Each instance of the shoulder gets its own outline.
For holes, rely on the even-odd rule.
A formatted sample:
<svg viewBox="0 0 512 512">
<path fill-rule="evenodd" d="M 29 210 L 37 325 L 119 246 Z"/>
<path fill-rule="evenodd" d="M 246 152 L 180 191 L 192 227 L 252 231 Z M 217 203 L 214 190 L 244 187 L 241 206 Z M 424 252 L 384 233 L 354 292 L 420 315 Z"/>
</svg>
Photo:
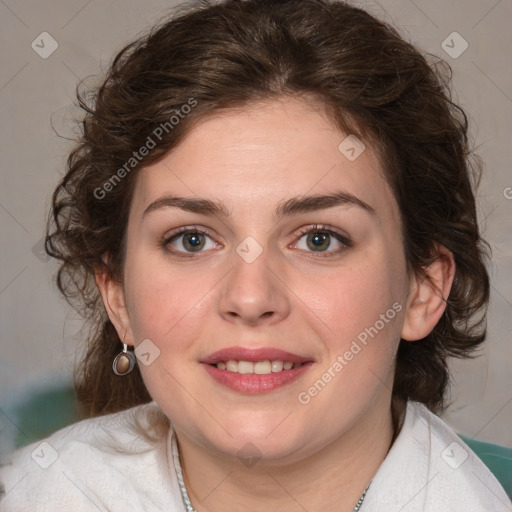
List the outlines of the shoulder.
<svg viewBox="0 0 512 512">
<path fill-rule="evenodd" d="M 43 440 L 25 447 L 11 454 L 0 468 L 0 483 L 3 492 L 2 510 L 6 512 L 24 510 L 34 512 L 72 510 L 77 512 L 93 510 L 163 510 L 163 502 L 170 501 L 169 470 L 167 462 L 167 429 L 153 430 L 154 422 L 163 414 L 153 402 L 120 412 L 85 420 L 60 430 Z"/>
<path fill-rule="evenodd" d="M 448 496 L 452 495 L 455 500 L 453 504 L 466 504 L 466 511 L 512 511 L 512 504 L 501 485 L 488 468 L 474 452 L 456 433 L 453 429 L 438 416 L 431 412 L 425 405 L 417 403 L 411 403 L 411 414 L 414 418 L 419 437 L 426 437 L 430 442 L 430 473 L 434 482 L 427 503 L 434 503 L 438 502 L 436 494 Z"/>
<path fill-rule="evenodd" d="M 495 477 L 477 456 L 447 424 L 424 405 L 416 402 L 408 402 L 403 427 L 385 459 L 374 477 L 365 501 L 365 511 L 381 510 L 387 506 L 403 503 L 403 512 L 423 511 L 432 512 L 447 512 L 458 509 L 468 512 L 482 512 L 490 510 L 498 512 L 512 511 L 512 505 L 507 495 Z"/>
</svg>

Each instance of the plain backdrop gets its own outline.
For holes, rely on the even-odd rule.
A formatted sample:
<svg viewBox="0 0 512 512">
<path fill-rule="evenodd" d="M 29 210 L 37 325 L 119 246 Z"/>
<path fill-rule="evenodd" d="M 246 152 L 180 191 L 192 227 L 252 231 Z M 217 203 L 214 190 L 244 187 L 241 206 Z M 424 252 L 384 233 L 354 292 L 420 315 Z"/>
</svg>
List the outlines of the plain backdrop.
<svg viewBox="0 0 512 512">
<path fill-rule="evenodd" d="M 64 169 L 65 159 L 70 148 L 69 142 L 56 136 L 51 124 L 61 133 L 71 133 L 75 88 L 78 81 L 88 76 L 101 76 L 116 52 L 168 12 L 177 2 L 158 0 L 46 0 L 0 0 L 0 108 L 1 152 L 0 224 L 2 229 L 0 283 L 1 345 L 0 382 L 0 431 L 12 432 L 12 407 L 38 390 L 70 383 L 77 347 L 84 337 L 79 332 L 81 321 L 60 296 L 53 282 L 56 264 L 46 259 L 40 249 L 50 196 Z M 452 362 L 453 380 L 450 395 L 453 402 L 443 418 L 458 432 L 475 438 L 512 446 L 512 174 L 510 164 L 512 121 L 512 2 L 507 0 L 383 0 L 379 2 L 357 2 L 378 17 L 392 23 L 409 40 L 424 50 L 445 58 L 453 69 L 455 98 L 465 109 L 472 124 L 472 137 L 487 168 L 477 196 L 481 227 L 493 250 L 491 303 L 488 317 L 489 339 L 478 359 Z M 56 43 L 59 47 L 45 59 L 32 45 L 46 37 L 46 52 Z"/>
</svg>

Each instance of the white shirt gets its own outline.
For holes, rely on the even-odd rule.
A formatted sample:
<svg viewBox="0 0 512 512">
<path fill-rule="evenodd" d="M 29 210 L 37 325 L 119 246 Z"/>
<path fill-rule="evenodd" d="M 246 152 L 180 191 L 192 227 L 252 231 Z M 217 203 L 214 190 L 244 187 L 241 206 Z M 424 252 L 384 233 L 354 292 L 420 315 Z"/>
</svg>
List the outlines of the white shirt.
<svg viewBox="0 0 512 512">
<path fill-rule="evenodd" d="M 1 512 L 185 512 L 173 463 L 171 441 L 172 427 L 165 436 L 152 443 L 130 428 L 135 415 L 145 424 L 147 411 L 158 406 L 153 402 L 123 412 L 82 421 L 60 430 L 41 442 L 34 443 L 11 454 L 8 463 L 0 468 L 0 484 L 6 490 L 0 504 Z M 373 479 L 360 512 L 512 512 L 512 504 L 500 484 L 488 469 L 450 427 L 420 403 L 408 402 L 403 427 Z"/>
</svg>

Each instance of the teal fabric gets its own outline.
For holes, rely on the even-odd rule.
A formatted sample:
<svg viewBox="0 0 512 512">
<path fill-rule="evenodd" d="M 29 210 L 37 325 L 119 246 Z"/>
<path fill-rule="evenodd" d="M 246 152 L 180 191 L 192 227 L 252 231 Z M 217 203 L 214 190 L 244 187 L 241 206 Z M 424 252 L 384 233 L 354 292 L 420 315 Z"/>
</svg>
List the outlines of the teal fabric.
<svg viewBox="0 0 512 512">
<path fill-rule="evenodd" d="M 82 419 L 73 386 L 61 387 L 34 393 L 26 400 L 15 406 L 11 413 L 15 419 L 15 423 L 17 427 L 14 443 L 16 447 L 24 446 L 47 437 L 55 431 L 78 421 Z"/>
<path fill-rule="evenodd" d="M 15 444 L 18 448 L 46 437 L 57 430 L 82 419 L 73 388 L 69 387 L 59 388 L 35 394 L 28 401 L 18 405 L 14 411 L 17 421 L 18 429 Z M 499 445 L 481 441 L 458 434 L 461 439 L 473 450 L 495 476 L 512 500 L 512 449 Z"/>
<path fill-rule="evenodd" d="M 499 481 L 512 500 L 512 448 L 508 448 L 503 446 L 474 439 L 458 434 L 461 439 L 467 444 L 484 463 Z"/>
</svg>

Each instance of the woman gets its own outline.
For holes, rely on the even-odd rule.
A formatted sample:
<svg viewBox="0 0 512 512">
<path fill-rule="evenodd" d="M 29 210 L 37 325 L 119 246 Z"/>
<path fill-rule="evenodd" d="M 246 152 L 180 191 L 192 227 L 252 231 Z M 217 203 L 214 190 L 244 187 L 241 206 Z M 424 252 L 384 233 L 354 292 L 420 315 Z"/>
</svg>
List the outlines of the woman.
<svg viewBox="0 0 512 512">
<path fill-rule="evenodd" d="M 465 114 L 450 101 L 447 86 L 425 59 L 389 26 L 344 3 L 316 0 L 286 1 L 229 0 L 192 7 L 119 52 L 91 105 L 79 98 L 84 109 L 83 138 L 68 159 L 68 171 L 54 193 L 46 251 L 62 261 L 57 285 L 91 323 L 89 348 L 77 379 L 77 393 L 92 416 L 16 453 L 0 475 L 6 491 L 1 510 L 235 511 L 392 511 L 511 510 L 511 504 L 498 481 L 435 412 L 442 412 L 448 377 L 446 358 L 468 356 L 485 338 L 484 316 L 489 294 L 485 244 L 478 232 L 472 180 L 479 170 L 470 166 Z"/>
</svg>

